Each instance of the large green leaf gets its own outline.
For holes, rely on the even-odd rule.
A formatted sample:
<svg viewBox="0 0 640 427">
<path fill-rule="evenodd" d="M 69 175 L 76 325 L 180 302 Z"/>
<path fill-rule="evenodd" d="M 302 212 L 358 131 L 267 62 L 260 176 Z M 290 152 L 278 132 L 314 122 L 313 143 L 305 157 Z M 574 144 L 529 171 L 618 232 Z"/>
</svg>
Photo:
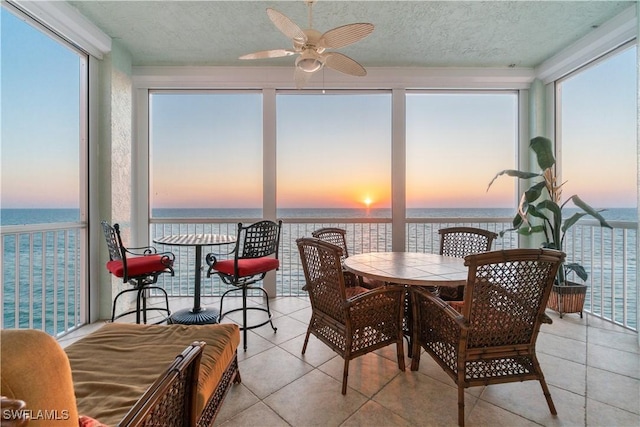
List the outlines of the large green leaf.
<svg viewBox="0 0 640 427">
<path fill-rule="evenodd" d="M 530 148 L 536 153 L 537 159 L 538 164 L 543 171 L 551 167 L 555 164 L 555 160 L 552 146 L 552 142 L 548 138 L 542 137 L 536 137 L 531 140 L 530 144 Z"/>
<path fill-rule="evenodd" d="M 587 214 L 598 220 L 602 227 L 612 228 L 612 227 L 598 211 L 597 211 L 580 199 L 577 195 L 573 195 L 567 200 L 571 200 L 575 205 L 583 210 Z"/>
<path fill-rule="evenodd" d="M 525 191 L 525 198 L 528 203 L 532 203 L 539 199 L 542 194 L 543 190 L 547 187 L 544 181 L 535 184 Z"/>
<path fill-rule="evenodd" d="M 567 231 L 570 228 L 578 221 L 588 213 L 585 212 L 577 212 L 570 217 L 565 220 L 563 224 L 562 229 L 563 233 Z"/>
<path fill-rule="evenodd" d="M 584 281 L 586 281 L 588 277 L 588 273 L 586 271 L 583 266 L 577 263 L 568 263 L 564 264 L 565 270 L 569 270 L 575 272 L 578 276 L 578 277 Z"/>
<path fill-rule="evenodd" d="M 487 188 L 487 192 L 495 180 L 499 177 L 503 175 L 511 176 L 512 177 L 516 177 L 520 179 L 528 179 L 541 176 L 543 175 L 539 173 L 526 172 L 517 170 L 507 169 L 509 170 L 505 170 L 498 172 L 490 182 Z"/>
</svg>

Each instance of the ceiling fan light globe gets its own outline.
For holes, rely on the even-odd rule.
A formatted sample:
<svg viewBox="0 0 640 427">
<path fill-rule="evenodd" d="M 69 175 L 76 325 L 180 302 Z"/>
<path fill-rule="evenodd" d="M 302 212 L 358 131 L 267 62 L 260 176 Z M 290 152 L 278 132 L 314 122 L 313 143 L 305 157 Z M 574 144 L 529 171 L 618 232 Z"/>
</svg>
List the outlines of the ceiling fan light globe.
<svg viewBox="0 0 640 427">
<path fill-rule="evenodd" d="M 296 67 L 305 72 L 311 73 L 317 71 L 322 68 L 323 65 L 321 61 L 315 58 L 307 58 L 299 57 L 296 61 Z"/>
<path fill-rule="evenodd" d="M 319 70 L 323 67 L 324 63 L 321 56 L 316 53 L 312 51 L 307 50 L 298 57 L 295 62 L 295 66 L 302 71 L 309 73 L 312 73 Z"/>
</svg>

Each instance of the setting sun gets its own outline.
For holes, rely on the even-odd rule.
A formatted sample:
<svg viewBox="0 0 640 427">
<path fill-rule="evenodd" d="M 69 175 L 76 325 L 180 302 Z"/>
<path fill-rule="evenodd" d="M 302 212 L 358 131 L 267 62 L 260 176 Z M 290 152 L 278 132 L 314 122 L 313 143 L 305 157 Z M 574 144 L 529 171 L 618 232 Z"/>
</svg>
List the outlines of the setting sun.
<svg viewBox="0 0 640 427">
<path fill-rule="evenodd" d="M 364 202 L 364 203 L 367 207 L 371 207 L 370 206 L 372 202 L 372 201 L 370 197 L 366 197 L 363 202 Z"/>
</svg>

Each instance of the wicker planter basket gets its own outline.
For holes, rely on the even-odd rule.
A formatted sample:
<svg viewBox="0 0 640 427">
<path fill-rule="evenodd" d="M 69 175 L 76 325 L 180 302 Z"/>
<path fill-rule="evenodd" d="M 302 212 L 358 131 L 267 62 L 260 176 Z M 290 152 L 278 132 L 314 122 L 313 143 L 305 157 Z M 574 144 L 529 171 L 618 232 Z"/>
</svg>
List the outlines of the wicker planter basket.
<svg viewBox="0 0 640 427">
<path fill-rule="evenodd" d="M 565 313 L 579 313 L 581 319 L 583 316 L 583 308 L 585 300 L 587 288 L 587 285 L 571 282 L 567 282 L 567 284 L 563 286 L 554 285 L 548 301 L 547 307 L 552 310 L 560 314 L 561 319 Z"/>
</svg>

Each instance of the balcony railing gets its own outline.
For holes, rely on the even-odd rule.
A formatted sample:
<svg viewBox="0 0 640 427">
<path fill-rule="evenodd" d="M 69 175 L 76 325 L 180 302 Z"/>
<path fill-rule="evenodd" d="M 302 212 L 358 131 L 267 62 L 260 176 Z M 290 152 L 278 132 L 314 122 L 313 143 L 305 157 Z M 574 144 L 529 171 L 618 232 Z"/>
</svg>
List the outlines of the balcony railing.
<svg viewBox="0 0 640 427">
<path fill-rule="evenodd" d="M 2 328 L 33 328 L 43 330 L 53 335 L 60 335 L 70 331 L 83 323 L 84 298 L 86 286 L 84 262 L 86 251 L 86 225 L 77 223 L 58 223 L 54 224 L 37 224 L 21 226 L 2 226 L 1 231 L 0 248 L 2 255 L 0 262 L 0 284 L 1 292 L 0 319 Z"/>
<path fill-rule="evenodd" d="M 82 266 L 84 262 L 86 225 L 74 223 L 2 227 L 2 256 L 1 260 L 2 302 L 0 309 L 2 328 L 25 327 L 45 330 L 53 334 L 62 334 L 82 324 L 83 297 L 86 287 Z M 632 330 L 637 330 L 637 226 L 635 222 L 610 221 L 613 230 L 599 228 L 596 222 L 582 221 L 572 229 L 567 238 L 565 247 L 569 261 L 581 262 L 590 274 L 587 283 L 589 287 L 585 310 L 594 315 Z M 311 235 L 312 231 L 320 227 L 333 226 L 346 229 L 350 253 L 391 250 L 391 220 L 375 218 L 289 218 L 283 224 L 280 251 L 281 266 L 276 276 L 277 296 L 306 295 L 302 290 L 304 279 L 296 245 L 297 238 Z M 439 250 L 439 228 L 461 225 L 480 227 L 499 233 L 509 228 L 511 218 L 408 218 L 405 227 L 406 250 L 433 253 Z M 235 234 L 238 221 L 248 223 L 256 219 L 222 219 L 164 218 L 151 220 L 150 239 L 171 234 L 200 233 Z M 176 254 L 176 276 L 162 275 L 159 282 L 171 296 L 188 297 L 193 295 L 195 249 L 190 247 L 165 247 Z M 219 296 L 226 288 L 217 277 L 203 280 L 202 296 Z M 517 233 L 509 232 L 494 242 L 494 249 L 518 247 Z M 232 246 L 204 248 L 221 253 L 228 252 Z"/>
</svg>

